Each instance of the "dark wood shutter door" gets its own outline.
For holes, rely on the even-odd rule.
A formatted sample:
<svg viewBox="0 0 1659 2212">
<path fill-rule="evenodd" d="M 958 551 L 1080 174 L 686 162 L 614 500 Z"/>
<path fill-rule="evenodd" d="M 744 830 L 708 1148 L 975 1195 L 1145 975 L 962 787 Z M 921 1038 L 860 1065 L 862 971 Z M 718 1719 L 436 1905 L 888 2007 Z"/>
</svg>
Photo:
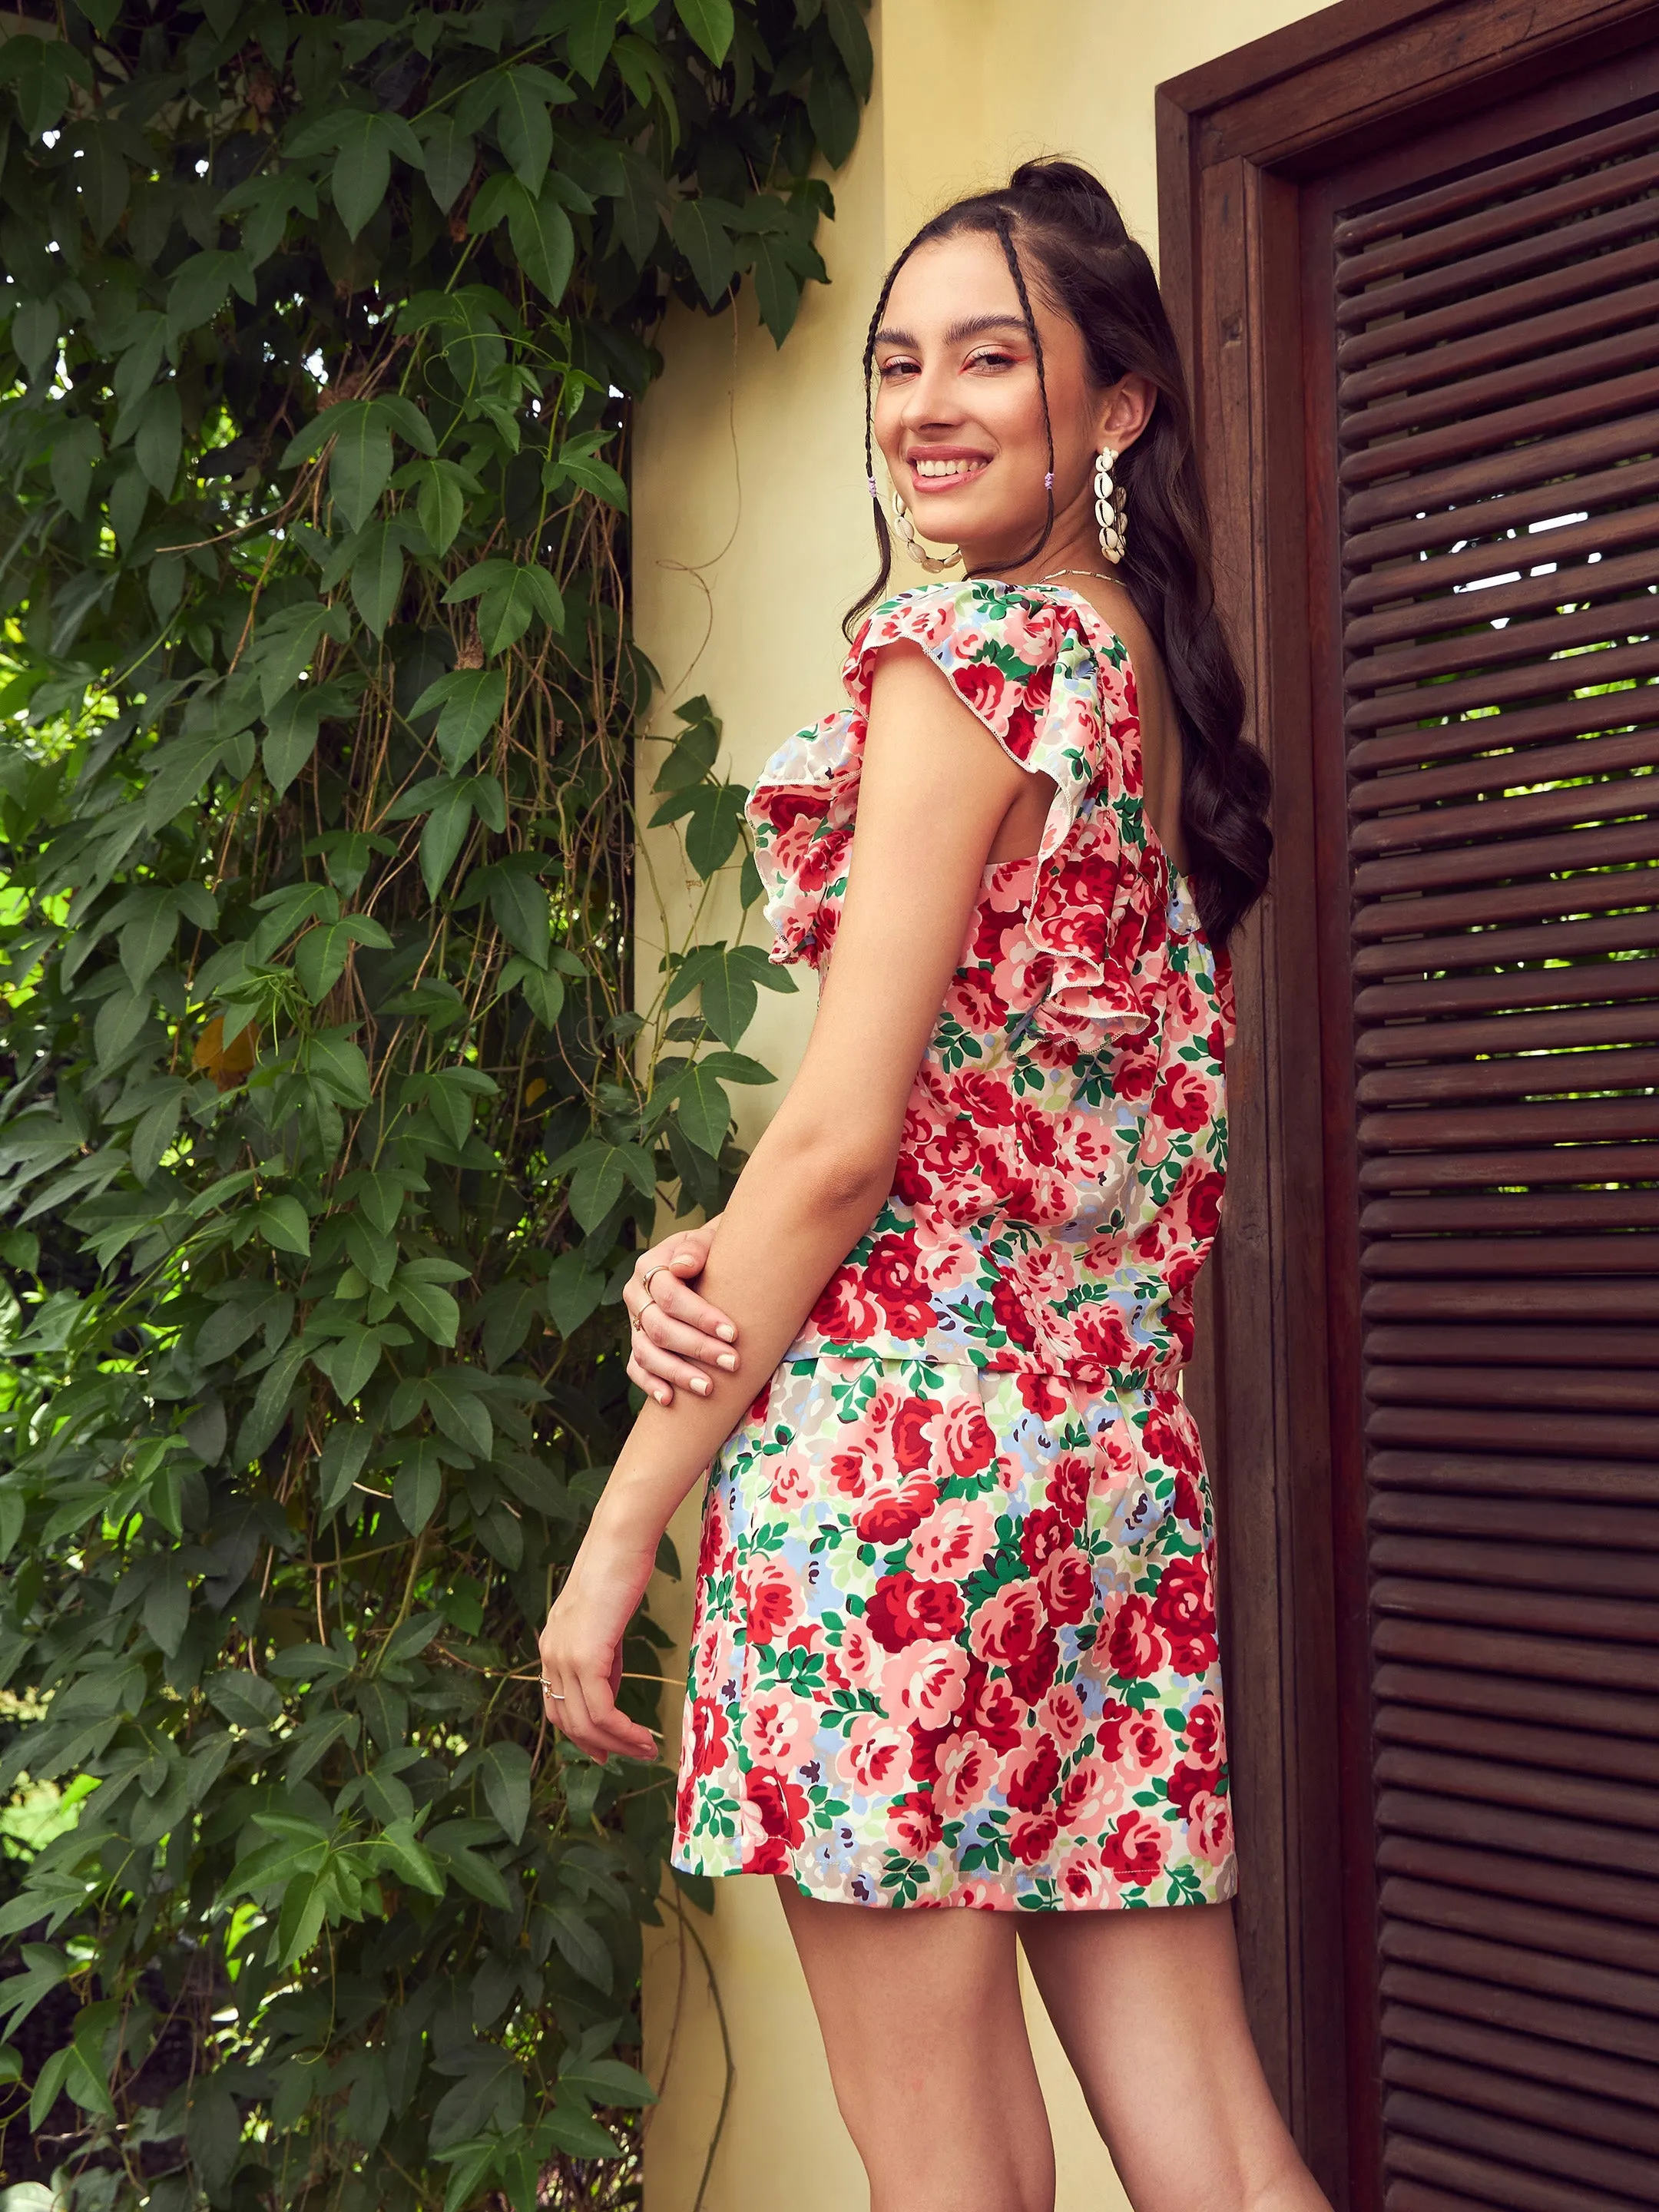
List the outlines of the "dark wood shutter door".
<svg viewBox="0 0 1659 2212">
<path fill-rule="evenodd" d="M 1620 2212 L 1659 2202 L 1659 112 L 1645 112 L 1345 214 L 1335 228 L 1336 348 L 1364 1391 L 1387 2203 L 1392 2212 Z"/>
</svg>

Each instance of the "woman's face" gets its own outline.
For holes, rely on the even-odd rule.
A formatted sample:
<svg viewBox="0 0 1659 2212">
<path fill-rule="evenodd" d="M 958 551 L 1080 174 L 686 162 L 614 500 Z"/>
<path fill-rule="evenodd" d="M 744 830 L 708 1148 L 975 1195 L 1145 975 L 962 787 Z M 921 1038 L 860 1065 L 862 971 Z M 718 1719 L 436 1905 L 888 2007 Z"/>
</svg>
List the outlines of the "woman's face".
<svg viewBox="0 0 1659 2212">
<path fill-rule="evenodd" d="M 964 233 L 928 243 L 912 255 L 894 282 L 875 344 L 874 433 L 894 483 L 921 535 L 933 543 L 960 545 L 968 569 L 995 572 L 1000 562 L 1035 544 L 1046 521 L 1048 455 L 1035 355 L 1001 241 L 994 234 Z M 1092 471 L 1103 443 L 1121 451 L 1139 435 L 1152 407 L 1152 387 L 1138 375 L 1102 390 L 1091 380 L 1082 335 L 1075 325 L 1043 302 L 1031 261 L 1022 261 L 1042 346 L 1054 447 L 1055 528 L 1042 558 L 1043 567 L 1094 548 L 1092 565 L 1100 565 L 1092 510 Z"/>
</svg>

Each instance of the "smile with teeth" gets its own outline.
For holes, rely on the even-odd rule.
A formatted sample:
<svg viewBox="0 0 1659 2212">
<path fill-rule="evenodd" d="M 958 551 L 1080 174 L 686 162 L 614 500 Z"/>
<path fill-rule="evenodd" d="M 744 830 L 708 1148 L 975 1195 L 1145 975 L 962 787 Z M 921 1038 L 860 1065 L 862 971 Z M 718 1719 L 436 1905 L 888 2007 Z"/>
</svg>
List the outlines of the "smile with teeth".
<svg viewBox="0 0 1659 2212">
<path fill-rule="evenodd" d="M 919 480 L 963 479 L 980 473 L 989 464 L 983 459 L 937 459 L 914 456 L 910 464 Z"/>
</svg>

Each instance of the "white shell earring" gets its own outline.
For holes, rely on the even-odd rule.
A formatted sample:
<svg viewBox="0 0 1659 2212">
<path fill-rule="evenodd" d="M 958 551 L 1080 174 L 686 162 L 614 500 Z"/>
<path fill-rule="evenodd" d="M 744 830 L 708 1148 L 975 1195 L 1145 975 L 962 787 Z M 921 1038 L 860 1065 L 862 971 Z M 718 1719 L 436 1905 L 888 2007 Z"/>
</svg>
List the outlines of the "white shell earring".
<svg viewBox="0 0 1659 2212">
<path fill-rule="evenodd" d="M 1127 550 L 1127 500 L 1123 489 L 1115 483 L 1114 471 L 1118 457 L 1115 449 L 1105 445 L 1097 456 L 1094 477 L 1095 511 L 1103 555 L 1114 566 L 1123 561 Z"/>
<path fill-rule="evenodd" d="M 891 509 L 896 532 L 904 544 L 912 559 L 927 570 L 937 574 L 950 567 L 961 557 L 959 548 L 951 548 L 940 556 L 932 555 L 922 547 L 913 520 L 896 488 L 891 496 Z"/>
</svg>

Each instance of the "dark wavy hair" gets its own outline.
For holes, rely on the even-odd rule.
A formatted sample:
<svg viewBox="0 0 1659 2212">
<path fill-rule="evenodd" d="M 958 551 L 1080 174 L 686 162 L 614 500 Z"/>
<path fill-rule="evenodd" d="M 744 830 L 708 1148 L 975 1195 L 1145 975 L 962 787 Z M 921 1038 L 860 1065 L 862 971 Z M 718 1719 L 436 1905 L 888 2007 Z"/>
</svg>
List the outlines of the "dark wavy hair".
<svg viewBox="0 0 1659 2212">
<path fill-rule="evenodd" d="M 1120 575 L 1160 650 L 1177 708 L 1182 744 L 1182 823 L 1200 915 L 1211 941 L 1222 945 L 1267 886 L 1273 841 L 1267 818 L 1271 778 L 1263 757 L 1243 735 L 1243 685 L 1214 601 L 1208 514 L 1195 453 L 1190 402 L 1176 344 L 1147 254 L 1127 234 L 1115 202 L 1093 174 L 1069 161 L 1045 160 L 1023 163 L 1003 189 L 961 199 L 920 228 L 889 269 L 870 322 L 864 353 L 866 472 L 874 484 L 872 376 L 876 337 L 896 276 L 921 246 L 963 233 L 985 233 L 1001 242 L 1034 351 L 1051 469 L 1045 528 L 1035 545 L 1008 565 L 1019 567 L 1037 557 L 1054 531 L 1053 442 L 1043 356 L 1026 283 L 1025 263 L 1045 302 L 1073 321 L 1083 336 L 1091 376 L 1103 387 L 1133 372 L 1146 378 L 1158 394 L 1147 428 L 1118 462 L 1116 477 L 1127 497 L 1133 553 Z M 893 542 L 878 500 L 872 501 L 881 567 L 845 622 L 849 638 L 866 610 L 889 587 Z"/>
</svg>

